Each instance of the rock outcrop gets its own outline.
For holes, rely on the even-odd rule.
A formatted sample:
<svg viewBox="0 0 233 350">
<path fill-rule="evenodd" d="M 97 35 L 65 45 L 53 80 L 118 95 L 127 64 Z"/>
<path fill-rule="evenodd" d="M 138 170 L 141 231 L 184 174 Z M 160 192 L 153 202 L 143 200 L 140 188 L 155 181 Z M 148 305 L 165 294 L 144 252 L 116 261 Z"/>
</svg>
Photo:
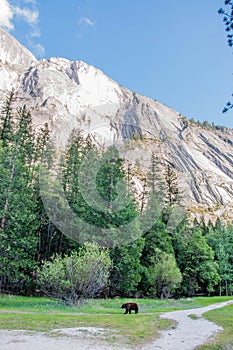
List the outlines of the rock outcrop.
<svg viewBox="0 0 233 350">
<path fill-rule="evenodd" d="M 26 104 L 31 110 L 35 126 L 38 128 L 47 121 L 57 142 L 63 148 L 72 128 L 79 128 L 91 134 L 97 143 L 108 144 L 112 142 L 125 142 L 129 139 L 134 140 L 133 146 L 123 148 L 127 159 L 128 157 L 145 171 L 149 165 L 152 152 L 157 153 L 163 164 L 169 163 L 177 172 L 186 202 L 191 212 L 213 216 L 225 214 L 225 219 L 231 221 L 233 216 L 231 212 L 233 204 L 233 130 L 225 128 L 204 127 L 188 120 L 176 111 L 156 101 L 128 90 L 111 79 L 98 69 L 81 61 L 73 62 L 63 58 L 54 58 L 38 60 L 8 33 L 0 28 L 0 95 L 3 102 L 6 91 L 14 88 L 17 95 L 16 105 Z"/>
</svg>

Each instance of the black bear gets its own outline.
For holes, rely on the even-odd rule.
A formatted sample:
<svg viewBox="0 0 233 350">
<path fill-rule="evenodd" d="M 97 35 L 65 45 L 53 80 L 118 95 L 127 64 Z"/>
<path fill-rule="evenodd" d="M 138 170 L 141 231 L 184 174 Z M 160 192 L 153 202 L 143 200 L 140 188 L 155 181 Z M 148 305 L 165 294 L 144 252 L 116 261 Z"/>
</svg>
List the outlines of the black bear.
<svg viewBox="0 0 233 350">
<path fill-rule="evenodd" d="M 131 310 L 134 310 L 135 312 L 135 314 L 137 314 L 139 309 L 138 306 L 138 304 L 134 302 L 130 302 L 122 304 L 121 308 L 125 308 L 126 309 L 124 314 L 128 314 L 127 313 L 131 314 Z"/>
</svg>

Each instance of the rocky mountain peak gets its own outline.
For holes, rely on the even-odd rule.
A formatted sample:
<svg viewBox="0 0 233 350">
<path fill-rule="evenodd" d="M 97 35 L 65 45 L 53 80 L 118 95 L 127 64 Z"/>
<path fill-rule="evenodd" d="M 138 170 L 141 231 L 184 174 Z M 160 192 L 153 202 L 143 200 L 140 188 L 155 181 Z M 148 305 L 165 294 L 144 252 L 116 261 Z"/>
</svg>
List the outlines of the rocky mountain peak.
<svg viewBox="0 0 233 350">
<path fill-rule="evenodd" d="M 2 101 L 7 90 L 15 89 L 18 97 L 18 104 L 25 104 L 30 108 L 35 126 L 38 127 L 47 122 L 56 138 L 56 142 L 63 146 L 72 129 L 78 128 L 92 134 L 93 138 L 98 142 L 106 144 L 110 141 L 119 140 L 123 143 L 129 139 L 134 140 L 133 147 L 125 148 L 125 156 L 144 170 L 148 169 L 152 152 L 157 153 L 163 164 L 169 164 L 177 171 L 181 186 L 185 194 L 187 206 L 196 214 L 214 216 L 224 214 L 228 220 L 232 220 L 233 194 L 233 131 L 229 129 L 218 129 L 212 126 L 205 127 L 189 120 L 180 113 L 156 101 L 133 92 L 121 86 L 106 75 L 100 70 L 82 61 L 70 61 L 64 58 L 58 58 L 54 57 L 37 61 L 33 55 L 8 33 L 0 28 L 0 96 Z"/>
<path fill-rule="evenodd" d="M 33 54 L 22 45 L 12 36 L 7 32 L 1 28 L 0 29 L 0 43 L 1 47 L 0 54 L 0 63 L 3 65 L 8 65 L 12 67 L 24 69 L 28 67 L 37 61 Z"/>
</svg>

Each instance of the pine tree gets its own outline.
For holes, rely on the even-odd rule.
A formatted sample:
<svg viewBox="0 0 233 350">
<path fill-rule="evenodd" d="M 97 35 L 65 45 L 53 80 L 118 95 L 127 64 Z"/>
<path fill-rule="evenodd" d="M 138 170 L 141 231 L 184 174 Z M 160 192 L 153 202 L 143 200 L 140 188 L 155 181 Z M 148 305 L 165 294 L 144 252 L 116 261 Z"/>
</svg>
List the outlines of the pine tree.
<svg viewBox="0 0 233 350">
<path fill-rule="evenodd" d="M 150 225 L 148 229 L 144 234 L 145 242 L 142 254 L 141 261 L 144 268 L 143 271 L 143 276 L 142 280 L 140 284 L 140 288 L 147 294 L 148 292 L 153 294 L 153 290 L 154 286 L 151 280 L 149 271 L 151 266 L 154 266 L 157 258 L 157 252 L 160 251 L 170 254 L 174 255 L 172 244 L 172 240 L 167 231 L 167 227 L 163 220 L 164 207 L 165 203 L 165 185 L 164 181 L 162 177 L 162 173 L 160 163 L 154 152 L 153 154 L 152 152 L 151 163 L 149 170 L 148 178 L 149 192 L 150 194 L 146 212 L 144 214 L 144 220 L 146 223 L 150 222 Z"/>
<path fill-rule="evenodd" d="M 137 294 L 142 276 L 143 267 L 141 263 L 141 258 L 142 252 L 144 245 L 144 239 L 140 238 L 131 243 L 127 245 L 124 245 L 111 249 L 110 254 L 113 264 L 113 268 L 110 275 L 110 296 L 112 297 L 118 295 L 132 297 Z"/>
<path fill-rule="evenodd" d="M 196 292 L 206 293 L 210 293 L 214 291 L 214 287 L 218 284 L 219 281 L 218 266 L 214 260 L 214 253 L 212 249 L 208 244 L 205 238 L 202 234 L 200 228 L 195 227 L 193 228 L 187 228 L 186 232 L 183 236 L 180 245 L 181 245 L 179 254 L 177 258 L 178 265 L 183 275 L 183 293 L 187 294 L 192 297 Z"/>
<path fill-rule="evenodd" d="M 8 177 L 8 184 L 4 194 L 4 203 L 0 226 L 4 231 L 9 202 L 9 198 L 13 189 L 14 185 L 14 177 L 18 178 L 20 175 L 26 180 L 30 183 L 30 174 L 32 163 L 34 151 L 34 141 L 35 135 L 33 129 L 31 115 L 29 111 L 28 112 L 25 105 L 24 107 L 18 109 L 16 117 L 15 130 L 9 128 L 3 134 L 4 138 L 2 139 L 3 147 L 8 143 L 9 144 L 5 147 L 6 159 L 5 165 L 9 172 Z M 9 135 L 7 140 L 6 135 Z M 9 105 L 8 110 L 11 109 Z M 11 119 L 8 117 L 8 121 Z"/>
<path fill-rule="evenodd" d="M 215 255 L 215 260 L 218 265 L 218 271 L 220 276 L 219 287 L 219 293 L 220 297 L 224 292 L 226 296 L 232 293 L 233 287 L 233 240 L 232 231 L 233 231 L 231 226 L 224 227 L 224 226 L 219 219 L 217 226 L 210 225 L 208 233 L 206 237 L 208 243 L 214 251 Z"/>
<path fill-rule="evenodd" d="M 120 158 L 116 149 L 111 147 L 104 152 L 99 152 L 89 140 L 85 140 L 78 134 L 78 138 L 74 138 L 71 141 L 65 157 L 63 176 L 63 184 L 67 198 L 72 209 L 80 219 L 80 227 L 77 227 L 76 231 L 80 231 L 83 240 L 100 239 L 99 244 L 111 246 L 116 244 L 116 240 L 122 239 L 122 234 L 120 228 L 125 225 L 125 238 L 129 243 L 130 239 L 127 235 L 136 235 L 130 227 L 130 223 L 137 217 L 134 200 L 128 192 L 123 165 L 123 160 Z"/>
<path fill-rule="evenodd" d="M 15 98 L 13 90 L 12 90 L 6 98 L 6 100 L 0 115 L 0 140 L 2 140 L 2 146 L 4 147 L 9 145 L 12 140 L 14 132 L 14 122 L 13 105 Z"/>
<path fill-rule="evenodd" d="M 2 140 L 1 163 L 4 170 L 2 176 L 2 188 L 0 208 L 1 224 L 1 275 L 4 281 L 4 286 L 11 285 L 12 281 L 17 281 L 17 289 L 21 288 L 31 281 L 30 273 L 31 273 L 36 264 L 35 259 L 37 240 L 35 233 L 38 224 L 35 207 L 33 165 L 35 135 L 33 131 L 31 116 L 25 107 L 18 109 L 14 116 L 14 128 L 10 128 L 10 118 L 8 115 L 8 130 L 5 123 L 1 130 Z M 7 111 L 11 111 L 10 104 Z"/>
<path fill-rule="evenodd" d="M 47 146 L 50 139 L 50 133 L 48 123 L 45 123 L 41 128 L 38 133 L 36 139 L 35 149 L 36 149 L 34 162 L 36 162 L 38 160 L 42 161 L 42 157 L 46 147 L 46 144 Z"/>
<path fill-rule="evenodd" d="M 70 205 L 76 214 L 80 218 L 89 225 L 90 231 L 81 226 L 79 228 L 82 239 L 98 241 L 99 244 L 106 245 L 111 247 L 111 255 L 114 267 L 111 276 L 111 293 L 115 293 L 122 292 L 125 296 L 135 292 L 141 277 L 140 273 L 141 269 L 140 259 L 144 240 L 135 240 L 140 234 L 140 228 L 137 219 L 138 214 L 136 209 L 136 205 L 127 185 L 127 181 L 123 161 L 119 156 L 118 152 L 115 147 L 110 147 L 105 151 L 99 151 L 95 148 L 90 139 L 87 140 L 79 133 L 72 135 L 65 157 L 64 161 L 63 182 L 65 191 Z M 118 279 L 121 275 L 121 281 Z M 131 269 L 129 263 L 132 265 Z"/>
<path fill-rule="evenodd" d="M 148 185 L 150 189 L 150 192 L 152 195 L 157 197 L 160 202 L 160 200 L 164 201 L 164 197 L 165 185 L 164 180 L 162 174 L 162 170 L 161 166 L 160 161 L 157 155 L 156 155 L 154 151 L 151 156 L 151 161 L 149 169 L 148 178 Z"/>
<path fill-rule="evenodd" d="M 180 201 L 179 193 L 178 182 L 177 176 L 175 170 L 170 166 L 172 165 L 168 164 L 167 165 L 165 173 L 166 195 L 167 193 L 166 201 L 170 207 L 174 204 Z"/>
</svg>

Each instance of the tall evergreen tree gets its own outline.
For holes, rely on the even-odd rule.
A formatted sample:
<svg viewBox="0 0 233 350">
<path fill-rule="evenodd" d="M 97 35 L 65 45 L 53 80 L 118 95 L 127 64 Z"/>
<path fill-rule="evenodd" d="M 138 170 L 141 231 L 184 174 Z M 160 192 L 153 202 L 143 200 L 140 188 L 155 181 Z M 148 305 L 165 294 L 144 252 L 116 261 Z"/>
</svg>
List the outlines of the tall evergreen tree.
<svg viewBox="0 0 233 350">
<path fill-rule="evenodd" d="M 180 200 L 179 196 L 178 179 L 175 170 L 170 166 L 172 165 L 168 164 L 167 165 L 165 173 L 165 177 L 166 195 L 166 202 L 167 202 L 169 206 L 171 206 L 176 203 Z"/>
<path fill-rule="evenodd" d="M 149 220 L 151 220 L 151 226 L 144 235 L 145 242 L 142 254 L 141 260 L 143 267 L 143 277 L 140 284 L 140 288 L 147 294 L 153 294 L 154 283 L 151 278 L 150 273 L 151 266 L 155 265 L 157 260 L 159 251 L 170 254 L 174 254 L 171 237 L 168 235 L 166 223 L 163 220 L 164 207 L 165 203 L 165 184 L 164 180 L 162 176 L 162 171 L 158 157 L 156 157 L 155 153 L 152 153 L 148 176 L 149 196 L 149 201 L 147 206 L 148 214 L 146 213 L 144 214 L 150 216 Z"/>
<path fill-rule="evenodd" d="M 94 233 L 96 236 L 92 239 L 99 239 L 99 243 L 116 246 L 111 248 L 111 256 L 113 263 L 113 268 L 110 279 L 111 283 L 111 293 L 121 293 L 125 295 L 129 295 L 135 292 L 141 277 L 141 268 L 140 259 L 144 243 L 143 239 L 134 240 L 138 235 L 139 229 L 137 220 L 134 221 L 137 217 L 136 205 L 127 185 L 127 181 L 123 161 L 120 157 L 115 147 L 110 147 L 104 152 L 99 151 L 91 144 L 90 140 L 85 140 L 80 133 L 74 133 L 70 141 L 65 158 L 63 177 L 64 188 L 67 194 L 67 198 L 75 213 L 79 216 L 87 223 L 93 227 Z M 86 237 L 91 239 L 91 235 Z"/>
<path fill-rule="evenodd" d="M 193 229 L 189 228 L 186 233 L 180 242 L 181 245 L 179 255 L 177 259 L 178 265 L 183 275 L 183 294 L 188 294 L 186 295 L 192 296 L 196 293 L 210 293 L 214 291 L 214 287 L 218 284 L 219 280 L 218 267 L 217 263 L 214 260 L 214 253 L 211 247 L 207 243 L 205 238 L 202 234 L 200 228 L 194 227 Z"/>
<path fill-rule="evenodd" d="M 33 273 L 40 259 L 40 252 L 41 232 L 42 222 L 46 216 L 40 197 L 39 174 L 39 165 L 46 144 L 49 136 L 48 125 L 45 125 L 37 135 L 34 130 L 32 119 L 30 112 L 25 106 L 20 107 L 15 111 L 13 107 L 14 97 L 13 92 L 7 98 L 5 106 L 0 116 L 0 164 L 1 172 L 0 176 L 1 186 L 0 209 L 0 249 L 1 253 L 0 258 L 0 286 L 2 290 L 15 291 L 26 293 L 26 287 L 29 293 L 33 285 Z"/>
<path fill-rule="evenodd" d="M 214 251 L 215 255 L 215 260 L 218 265 L 218 271 L 220 276 L 219 287 L 219 294 L 220 296 L 225 293 L 225 295 L 230 295 L 233 291 L 233 234 L 232 236 L 233 230 L 231 226 L 224 226 L 219 219 L 215 227 L 211 226 L 208 233 L 206 238 L 208 243 Z"/>
<path fill-rule="evenodd" d="M 7 96 L 0 115 L 0 138 L 2 141 L 2 146 L 4 147 L 9 145 L 9 144 L 12 140 L 14 133 L 14 117 L 13 108 L 14 98 L 15 100 L 13 89 Z"/>
<path fill-rule="evenodd" d="M 148 184 L 150 189 L 150 193 L 152 193 L 159 200 L 165 201 L 164 200 L 165 182 L 162 173 L 161 161 L 155 153 L 156 152 L 152 152 L 150 165 L 148 175 Z"/>
<path fill-rule="evenodd" d="M 143 267 L 141 263 L 141 258 L 144 245 L 144 238 L 140 238 L 127 245 L 124 245 L 111 249 L 110 254 L 111 258 L 113 262 L 113 267 L 112 271 L 110 275 L 110 296 L 114 296 L 118 295 L 132 297 L 136 295 L 139 289 L 139 284 L 141 280 L 142 276 Z"/>
<path fill-rule="evenodd" d="M 10 128 L 9 123 L 11 117 L 8 116 L 8 131 L 3 131 L 6 127 L 7 123 L 3 124 L 0 131 L 2 138 L 1 162 L 4 169 L 2 177 L 2 191 L 0 212 L 1 222 L 1 274 L 4 287 L 8 284 L 13 286 L 13 280 L 18 288 L 20 288 L 31 280 L 30 274 L 35 266 L 35 259 L 37 240 L 35 233 L 38 223 L 36 217 L 34 190 L 33 165 L 32 161 L 35 149 L 34 146 L 35 137 L 32 126 L 31 116 L 25 107 L 18 109 L 14 116 L 14 127 Z M 7 111 L 11 113 L 11 106 L 9 103 Z"/>
</svg>

